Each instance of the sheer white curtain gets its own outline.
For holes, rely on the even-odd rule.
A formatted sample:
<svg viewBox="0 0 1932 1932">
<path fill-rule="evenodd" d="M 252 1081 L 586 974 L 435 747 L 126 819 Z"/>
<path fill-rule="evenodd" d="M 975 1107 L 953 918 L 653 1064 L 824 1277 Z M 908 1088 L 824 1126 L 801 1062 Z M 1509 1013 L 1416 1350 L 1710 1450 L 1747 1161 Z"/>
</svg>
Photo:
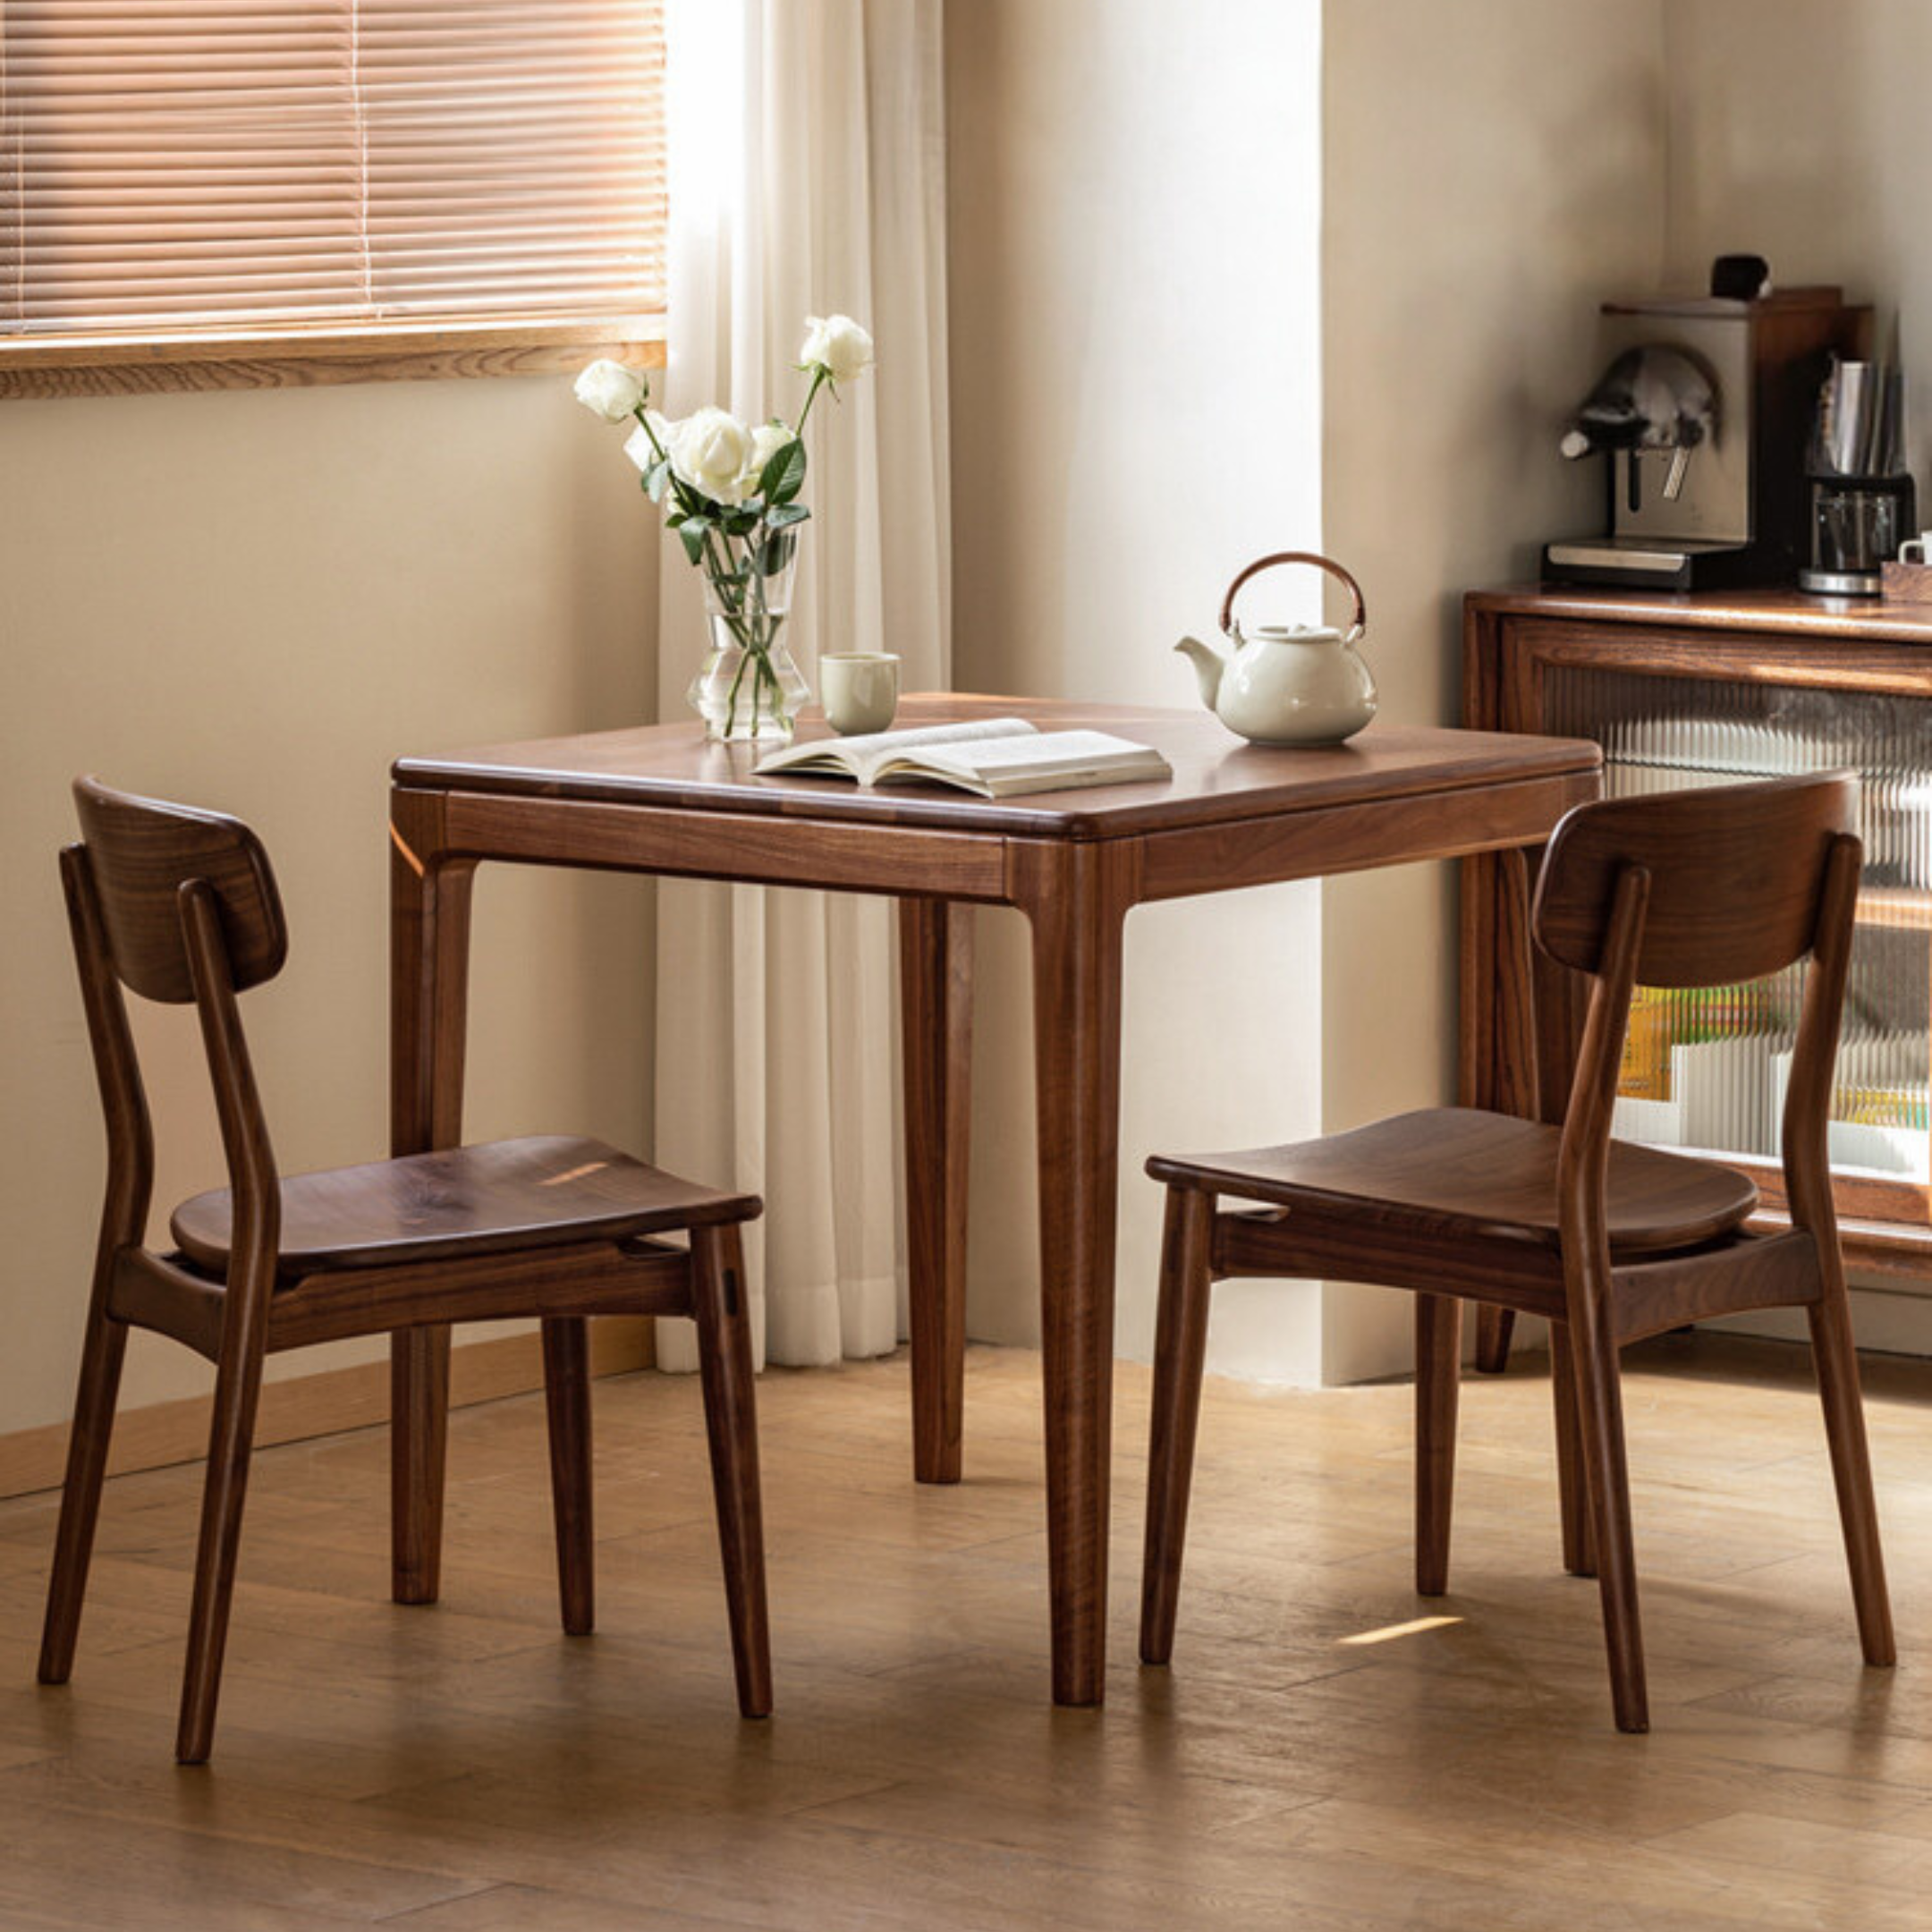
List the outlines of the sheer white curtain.
<svg viewBox="0 0 1932 1932">
<path fill-rule="evenodd" d="M 673 417 L 715 401 L 753 420 L 795 408 L 801 386 L 793 369 L 807 314 L 850 313 L 869 327 L 877 346 L 877 369 L 813 414 L 805 529 L 791 645 L 809 678 L 823 649 L 895 650 L 906 690 L 945 688 L 949 667 L 941 0 L 673 0 L 668 14 L 669 355 L 663 402 Z M 657 1157 L 670 1168 L 763 1194 L 767 1211 L 748 1250 L 762 1356 L 786 1363 L 825 1363 L 892 1349 L 901 1328 L 893 905 L 887 902 L 667 881 L 659 887 L 657 1015 Z M 678 718 L 704 642 L 699 578 L 667 547 L 659 615 L 659 716 Z M 684 1323 L 660 1323 L 660 1360 L 673 1368 L 693 1365 Z"/>
</svg>

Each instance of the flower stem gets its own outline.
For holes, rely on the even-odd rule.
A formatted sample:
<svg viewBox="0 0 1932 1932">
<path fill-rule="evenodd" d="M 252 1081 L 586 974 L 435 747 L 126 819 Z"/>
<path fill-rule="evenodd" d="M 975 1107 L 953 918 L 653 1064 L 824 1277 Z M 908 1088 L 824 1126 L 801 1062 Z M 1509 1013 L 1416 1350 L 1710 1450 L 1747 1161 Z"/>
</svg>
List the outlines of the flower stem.
<svg viewBox="0 0 1932 1932">
<path fill-rule="evenodd" d="M 738 698 L 746 666 L 750 662 L 751 653 L 743 650 L 734 674 L 725 708 L 725 733 L 728 737 L 735 727 Z"/>
<path fill-rule="evenodd" d="M 823 364 L 814 365 L 810 386 L 793 434 L 798 439 L 802 440 L 806 426 L 814 402 L 820 389 L 829 379 L 829 371 Z"/>
<path fill-rule="evenodd" d="M 653 449 L 660 460 L 669 462 L 668 454 L 650 421 L 644 400 L 634 406 L 632 412 L 642 428 Z"/>
</svg>

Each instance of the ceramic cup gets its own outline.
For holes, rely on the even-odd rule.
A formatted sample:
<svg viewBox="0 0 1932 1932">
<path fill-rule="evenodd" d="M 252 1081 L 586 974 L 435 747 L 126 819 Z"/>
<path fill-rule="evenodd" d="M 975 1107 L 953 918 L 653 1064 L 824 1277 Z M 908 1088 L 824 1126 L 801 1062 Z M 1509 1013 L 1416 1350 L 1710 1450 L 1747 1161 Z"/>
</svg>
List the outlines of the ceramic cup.
<svg viewBox="0 0 1932 1932">
<path fill-rule="evenodd" d="M 884 731 L 891 725 L 896 710 L 900 659 L 895 655 L 880 653 L 838 653 L 820 655 L 818 667 L 820 696 L 826 719 L 835 732 L 845 736 Z"/>
<path fill-rule="evenodd" d="M 1898 555 L 1901 562 L 1914 564 L 1923 565 L 1932 561 L 1932 530 L 1921 533 L 1919 537 L 1908 539 L 1901 545 Z"/>
</svg>

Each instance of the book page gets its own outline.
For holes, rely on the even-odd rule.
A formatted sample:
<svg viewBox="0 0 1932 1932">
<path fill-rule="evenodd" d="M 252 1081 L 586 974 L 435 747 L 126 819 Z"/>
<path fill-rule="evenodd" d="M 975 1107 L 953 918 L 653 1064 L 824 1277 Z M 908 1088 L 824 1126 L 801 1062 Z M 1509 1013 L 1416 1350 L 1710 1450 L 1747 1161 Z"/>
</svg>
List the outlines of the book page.
<svg viewBox="0 0 1932 1932">
<path fill-rule="evenodd" d="M 1073 731 L 1032 736 L 923 748 L 904 755 L 874 762 L 872 782 L 883 785 L 899 780 L 928 779 L 955 784 L 989 799 L 1083 786 L 1125 784 L 1171 777 L 1171 766 L 1157 750 L 1102 732 Z"/>
<path fill-rule="evenodd" d="M 1087 730 L 1074 730 L 941 748 L 931 751 L 921 750 L 905 761 L 908 771 L 925 764 L 987 775 L 1055 770 L 1071 765 L 1107 764 L 1139 758 L 1149 753 L 1149 748 L 1108 733 Z"/>
<path fill-rule="evenodd" d="M 767 774 L 815 767 L 849 771 L 869 784 L 873 771 L 883 760 L 930 745 L 1004 739 L 1030 743 L 1040 736 L 1037 727 L 1024 718 L 1009 716 L 956 722 L 827 740 L 812 740 L 774 752 L 757 763 L 755 773 Z"/>
<path fill-rule="evenodd" d="M 950 723 L 846 737 L 839 740 L 840 746 L 864 759 L 880 753 L 918 750 L 925 745 L 1013 738 L 1022 743 L 1037 741 L 1041 735 L 1036 726 L 1024 718 L 1008 716 Z"/>
</svg>

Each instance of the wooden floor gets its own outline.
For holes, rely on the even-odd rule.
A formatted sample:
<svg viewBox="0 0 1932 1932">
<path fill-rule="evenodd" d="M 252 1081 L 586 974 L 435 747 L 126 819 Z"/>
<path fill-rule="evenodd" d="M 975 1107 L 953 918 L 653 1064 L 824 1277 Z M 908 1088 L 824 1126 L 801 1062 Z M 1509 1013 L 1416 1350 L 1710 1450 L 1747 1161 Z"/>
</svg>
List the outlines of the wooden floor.
<svg viewBox="0 0 1932 1932">
<path fill-rule="evenodd" d="M 1408 1591 L 1408 1389 L 1275 1394 L 1209 1384 L 1194 1534 L 1174 1669 L 1141 1672 L 1132 1660 L 1146 1374 L 1121 1369 L 1111 1703 L 1104 1713 L 1054 1712 L 1047 1701 L 1037 1361 L 1024 1352 L 972 1352 L 966 1485 L 920 1491 L 909 1481 L 902 1361 L 761 1379 L 779 1716 L 763 1725 L 735 1717 L 694 1381 L 641 1376 L 599 1384 L 600 1634 L 570 1641 L 555 1630 L 540 1399 L 517 1397 L 455 1417 L 445 1604 L 405 1610 L 386 1601 L 385 1437 L 376 1430 L 267 1452 L 258 1460 L 214 1766 L 182 1772 L 169 1759 L 199 1470 L 169 1470 L 113 1482 L 74 1683 L 53 1691 L 30 1682 L 54 1500 L 0 1504 L 0 1926 L 286 1929 L 394 1921 L 402 1928 L 1932 1928 L 1932 1364 L 1872 1364 L 1870 1410 L 1904 1661 L 1894 1674 L 1860 1665 L 1816 1411 L 1788 1351 L 1697 1337 L 1637 1351 L 1627 1387 L 1656 1730 L 1633 1740 L 1610 1729 L 1593 1587 L 1560 1575 L 1543 1363 L 1467 1385 L 1454 1595 L 1427 1606 Z"/>
</svg>

